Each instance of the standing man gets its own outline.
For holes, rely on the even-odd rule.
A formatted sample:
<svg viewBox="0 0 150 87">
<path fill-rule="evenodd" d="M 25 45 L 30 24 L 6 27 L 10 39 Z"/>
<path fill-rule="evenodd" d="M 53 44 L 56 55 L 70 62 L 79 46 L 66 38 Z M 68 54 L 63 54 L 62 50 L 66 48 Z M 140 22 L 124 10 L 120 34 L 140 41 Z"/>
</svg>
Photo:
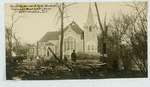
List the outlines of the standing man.
<svg viewBox="0 0 150 87">
<path fill-rule="evenodd" d="M 74 49 L 71 55 L 71 58 L 73 62 L 76 62 L 76 54 Z"/>
</svg>

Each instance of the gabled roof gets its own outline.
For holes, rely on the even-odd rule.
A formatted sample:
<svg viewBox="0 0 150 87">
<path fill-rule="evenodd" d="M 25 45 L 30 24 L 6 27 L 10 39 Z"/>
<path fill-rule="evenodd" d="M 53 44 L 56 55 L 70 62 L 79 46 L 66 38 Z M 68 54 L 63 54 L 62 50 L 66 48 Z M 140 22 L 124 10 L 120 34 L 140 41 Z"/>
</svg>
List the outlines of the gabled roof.
<svg viewBox="0 0 150 87">
<path fill-rule="evenodd" d="M 75 32 L 79 34 L 83 34 L 84 32 L 79 26 L 76 22 L 72 21 L 73 22 L 69 24 L 64 30 L 64 32 L 68 29 L 69 29 L 70 26 Z"/>
<path fill-rule="evenodd" d="M 52 32 L 48 32 L 44 35 L 40 41 L 41 42 L 46 42 L 50 40 L 59 40 L 60 31 L 54 31 Z M 64 32 L 68 30 L 66 29 L 69 29 L 70 26 L 72 30 L 73 29 L 77 34 L 81 34 L 83 38 L 83 35 L 84 31 L 77 25 L 79 24 L 76 24 L 73 20 L 72 23 L 71 23 L 67 26 L 64 28 Z"/>
<path fill-rule="evenodd" d="M 47 32 L 40 40 L 40 42 L 47 42 L 49 40 L 58 40 L 59 38 L 59 32 L 57 31 L 53 31 L 51 32 Z"/>
</svg>

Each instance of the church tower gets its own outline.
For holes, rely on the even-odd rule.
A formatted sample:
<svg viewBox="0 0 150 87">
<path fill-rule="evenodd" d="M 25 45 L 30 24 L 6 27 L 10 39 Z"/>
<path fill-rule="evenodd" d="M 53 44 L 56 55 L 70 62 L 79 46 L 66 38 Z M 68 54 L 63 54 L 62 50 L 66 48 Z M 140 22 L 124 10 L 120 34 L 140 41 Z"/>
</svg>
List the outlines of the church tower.
<svg viewBox="0 0 150 87">
<path fill-rule="evenodd" d="M 92 9 L 92 4 L 90 3 L 88 11 L 87 19 L 85 24 L 84 27 L 84 41 L 85 45 L 84 43 L 85 51 L 85 52 L 92 53 L 96 53 L 99 51 L 97 50 L 98 46 L 97 33 L 97 29 L 96 24 L 94 20 Z"/>
</svg>

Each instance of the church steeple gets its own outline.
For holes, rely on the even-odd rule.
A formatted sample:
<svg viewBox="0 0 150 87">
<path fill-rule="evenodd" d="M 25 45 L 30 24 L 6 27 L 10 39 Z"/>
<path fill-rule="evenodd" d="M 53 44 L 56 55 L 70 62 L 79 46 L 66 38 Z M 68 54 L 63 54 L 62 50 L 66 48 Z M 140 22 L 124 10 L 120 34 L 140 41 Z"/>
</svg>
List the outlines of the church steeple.
<svg viewBox="0 0 150 87">
<path fill-rule="evenodd" d="M 86 26 L 91 27 L 89 26 L 94 26 L 95 25 L 94 22 L 94 18 L 93 17 L 92 6 L 90 2 L 89 6 L 87 19 L 86 24 Z"/>
<path fill-rule="evenodd" d="M 97 52 L 98 43 L 97 40 L 97 29 L 96 24 L 94 20 L 94 16 L 92 10 L 92 3 L 89 3 L 89 5 L 88 12 L 86 13 L 88 13 L 86 21 L 84 28 L 84 41 L 83 39 L 84 43 L 83 47 L 85 47 L 82 49 L 85 49 L 85 52 Z"/>
</svg>

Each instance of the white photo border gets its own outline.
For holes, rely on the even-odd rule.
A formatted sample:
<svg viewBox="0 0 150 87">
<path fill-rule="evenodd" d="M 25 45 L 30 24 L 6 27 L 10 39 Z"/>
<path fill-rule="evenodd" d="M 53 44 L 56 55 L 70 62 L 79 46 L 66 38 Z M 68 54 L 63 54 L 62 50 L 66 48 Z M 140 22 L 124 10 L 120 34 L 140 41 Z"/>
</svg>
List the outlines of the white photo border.
<svg viewBox="0 0 150 87">
<path fill-rule="evenodd" d="M 6 71 L 5 64 L 5 32 L 4 15 L 5 17 L 4 10 L 4 4 L 7 3 L 12 3 L 29 2 L 60 2 L 64 1 L 69 2 L 88 2 L 92 1 L 107 2 L 120 2 L 135 1 L 149 1 L 147 0 L 4 0 L 6 1 L 2 0 L 0 2 L 0 87 L 149 87 L 150 83 L 150 79 L 149 78 L 121 78 L 115 79 L 117 78 L 107 79 L 102 79 L 84 80 L 32 80 L 18 81 L 14 81 L 6 80 L 5 75 Z M 150 29 L 150 25 L 149 21 L 150 17 L 150 13 L 148 10 L 148 35 L 149 37 Z M 148 63 L 149 64 L 150 64 L 149 55 L 150 54 L 149 50 L 150 48 L 149 43 L 148 44 Z M 150 3 L 148 2 L 148 7 L 150 11 Z M 150 39 L 148 36 L 148 42 L 150 41 Z M 148 65 L 148 70 L 150 70 Z M 149 72 L 148 72 L 148 76 L 150 75 L 149 74 Z"/>
</svg>

